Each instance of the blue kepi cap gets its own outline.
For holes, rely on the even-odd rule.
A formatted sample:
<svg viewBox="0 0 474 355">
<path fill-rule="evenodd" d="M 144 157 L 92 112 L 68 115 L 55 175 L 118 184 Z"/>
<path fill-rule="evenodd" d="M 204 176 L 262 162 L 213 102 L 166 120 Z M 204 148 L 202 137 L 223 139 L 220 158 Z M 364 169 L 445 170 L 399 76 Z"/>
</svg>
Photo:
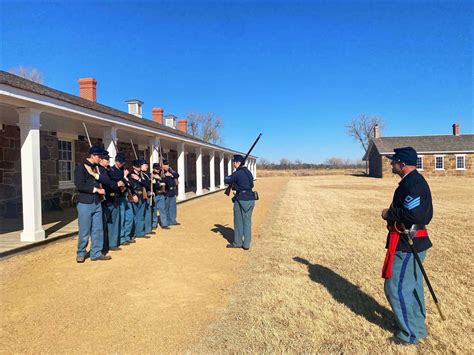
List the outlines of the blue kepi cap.
<svg viewBox="0 0 474 355">
<path fill-rule="evenodd" d="M 417 153 L 415 149 L 411 147 L 404 147 L 400 148 L 395 148 L 394 150 L 395 154 L 391 156 L 388 156 L 388 159 L 406 164 L 407 165 L 416 166 L 417 164 Z"/>
<path fill-rule="evenodd" d="M 238 154 L 237 154 L 233 156 L 233 160 L 234 162 L 238 162 L 242 163 L 244 161 L 244 157 L 242 155 Z"/>
</svg>

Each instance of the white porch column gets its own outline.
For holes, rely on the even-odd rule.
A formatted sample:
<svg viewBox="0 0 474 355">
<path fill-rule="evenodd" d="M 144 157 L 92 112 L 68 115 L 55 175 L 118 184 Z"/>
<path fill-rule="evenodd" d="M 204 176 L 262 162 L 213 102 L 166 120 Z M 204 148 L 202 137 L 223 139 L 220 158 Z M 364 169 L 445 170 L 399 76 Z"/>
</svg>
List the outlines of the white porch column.
<svg viewBox="0 0 474 355">
<path fill-rule="evenodd" d="M 222 153 L 220 153 L 219 156 L 220 161 L 219 162 L 220 176 L 220 180 L 219 184 L 220 188 L 224 188 L 225 187 L 224 180 L 224 174 L 225 176 L 224 169 L 224 154 Z"/>
<path fill-rule="evenodd" d="M 203 193 L 202 186 L 202 177 L 203 173 L 202 162 L 202 149 L 203 148 L 200 147 L 196 148 L 196 195 L 202 195 Z"/>
<path fill-rule="evenodd" d="M 214 191 L 216 190 L 215 183 L 215 152 L 213 151 L 211 151 L 209 155 L 210 157 L 209 161 L 210 167 L 210 191 Z"/>
<path fill-rule="evenodd" d="M 185 165 L 185 173 L 186 177 L 185 182 L 186 186 L 189 186 L 190 184 L 189 177 L 190 179 L 190 174 L 188 172 L 188 162 L 189 152 L 185 151 L 185 155 L 184 159 Z"/>
<path fill-rule="evenodd" d="M 227 169 L 228 175 L 231 175 L 232 173 L 232 155 L 228 157 L 228 162 L 227 166 L 228 164 Z"/>
<path fill-rule="evenodd" d="M 19 117 L 19 122 L 21 142 L 21 166 L 22 188 L 23 229 L 21 236 L 21 241 L 26 242 L 31 242 L 45 239 L 45 233 L 42 226 L 41 178 L 40 143 L 40 117 L 41 111 L 33 109 L 22 108 L 17 110 Z"/>
<path fill-rule="evenodd" d="M 159 162 L 158 146 L 160 145 L 160 141 L 158 137 L 152 137 L 154 138 L 150 138 L 150 149 L 151 153 L 150 156 L 150 171 L 154 170 L 153 169 L 153 164 Z"/>
<path fill-rule="evenodd" d="M 180 200 L 184 200 L 186 199 L 185 190 L 185 183 L 186 179 L 185 168 L 185 161 L 184 143 L 177 143 L 178 172 L 179 176 L 178 193 L 177 199 Z"/>
<path fill-rule="evenodd" d="M 256 181 L 257 177 L 257 160 L 254 160 L 254 164 L 253 171 L 254 178 Z"/>
<path fill-rule="evenodd" d="M 113 166 L 115 162 L 115 158 L 117 153 L 115 146 L 114 141 L 117 142 L 117 128 L 113 127 L 106 127 L 104 128 L 103 141 L 105 149 L 109 152 L 110 160 L 110 165 Z"/>
</svg>

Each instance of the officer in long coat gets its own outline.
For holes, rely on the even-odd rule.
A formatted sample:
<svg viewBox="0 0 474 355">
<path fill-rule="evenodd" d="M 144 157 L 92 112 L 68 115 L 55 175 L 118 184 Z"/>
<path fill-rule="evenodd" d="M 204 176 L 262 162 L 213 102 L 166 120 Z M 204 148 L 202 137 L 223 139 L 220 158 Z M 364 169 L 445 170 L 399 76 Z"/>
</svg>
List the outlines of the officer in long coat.
<svg viewBox="0 0 474 355">
<path fill-rule="evenodd" d="M 417 154 L 413 147 L 395 148 L 395 154 L 390 156 L 393 173 L 397 174 L 402 178 L 394 194 L 390 208 L 382 210 L 382 218 L 386 220 L 390 231 L 387 240 L 387 253 L 382 273 L 385 282 L 384 287 L 386 296 L 394 313 L 398 329 L 395 335 L 396 339 L 406 343 L 416 343 L 421 339 L 427 336 L 425 321 L 426 315 L 423 286 L 423 277 L 419 267 L 415 261 L 405 236 L 398 232 L 405 228 L 410 230 L 414 248 L 422 261 L 425 259 L 427 251 L 432 245 L 427 232 L 426 227 L 430 222 L 433 216 L 433 210 L 431 193 L 425 178 L 416 170 Z"/>
</svg>

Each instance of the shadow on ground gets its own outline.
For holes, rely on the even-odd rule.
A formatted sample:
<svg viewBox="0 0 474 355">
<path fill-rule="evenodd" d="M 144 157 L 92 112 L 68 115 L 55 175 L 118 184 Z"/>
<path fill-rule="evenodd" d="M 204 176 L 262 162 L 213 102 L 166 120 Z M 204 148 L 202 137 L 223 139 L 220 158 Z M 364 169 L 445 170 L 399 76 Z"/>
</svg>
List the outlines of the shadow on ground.
<svg viewBox="0 0 474 355">
<path fill-rule="evenodd" d="M 221 235 L 228 243 L 232 243 L 234 239 L 234 232 L 233 228 L 227 227 L 224 225 L 218 224 L 214 224 L 215 228 L 212 228 L 211 230 L 212 232 L 221 234 Z"/>
<path fill-rule="evenodd" d="M 76 208 L 71 207 L 60 210 L 49 211 L 43 212 L 42 219 L 42 225 L 52 224 L 50 227 L 45 229 L 46 238 L 50 235 L 58 231 L 76 219 L 77 219 L 77 213 Z M 6 218 L 1 220 L 0 227 L 0 234 L 9 233 L 13 232 L 18 231 L 20 232 L 23 228 L 23 222 L 22 218 Z"/>
<path fill-rule="evenodd" d="M 360 290 L 359 287 L 353 284 L 343 277 L 326 267 L 318 264 L 311 264 L 308 260 L 298 257 L 294 257 L 293 260 L 307 266 L 309 274 L 311 280 L 324 286 L 336 301 L 343 304 L 356 314 L 362 316 L 370 322 L 386 330 L 393 330 L 390 321 L 393 317 L 391 311 L 377 302 L 374 298 Z"/>
</svg>

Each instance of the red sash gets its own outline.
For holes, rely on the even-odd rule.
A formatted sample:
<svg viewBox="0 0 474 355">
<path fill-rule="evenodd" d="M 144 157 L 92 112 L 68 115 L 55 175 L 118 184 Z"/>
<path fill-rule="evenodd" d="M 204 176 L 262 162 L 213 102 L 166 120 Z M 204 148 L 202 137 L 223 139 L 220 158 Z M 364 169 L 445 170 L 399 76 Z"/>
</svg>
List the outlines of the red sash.
<svg viewBox="0 0 474 355">
<path fill-rule="evenodd" d="M 400 235 L 399 231 L 393 225 L 390 229 L 389 237 L 389 241 L 382 272 L 382 276 L 384 279 L 388 279 L 392 277 L 392 267 L 397 246 L 399 241 Z M 421 229 L 423 230 L 418 230 L 415 237 L 427 237 L 428 233 L 426 229 Z"/>
</svg>

